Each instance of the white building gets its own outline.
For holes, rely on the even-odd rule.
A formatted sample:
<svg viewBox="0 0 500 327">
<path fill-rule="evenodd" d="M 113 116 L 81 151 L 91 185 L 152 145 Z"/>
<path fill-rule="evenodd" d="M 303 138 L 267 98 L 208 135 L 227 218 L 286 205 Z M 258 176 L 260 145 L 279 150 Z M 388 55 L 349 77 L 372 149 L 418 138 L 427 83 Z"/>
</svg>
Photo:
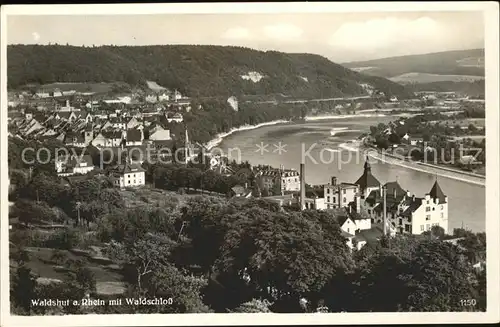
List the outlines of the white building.
<svg viewBox="0 0 500 327">
<path fill-rule="evenodd" d="M 409 192 L 404 190 L 397 182 L 389 182 L 384 185 L 380 185 L 376 190 L 372 188 L 370 192 L 363 200 L 362 206 L 370 217 L 372 225 L 383 223 L 384 207 L 385 201 L 386 213 L 386 219 L 389 227 L 398 233 L 405 234 L 413 234 L 417 235 L 429 230 L 434 226 L 441 226 L 447 234 L 448 232 L 448 198 L 444 194 L 436 180 L 429 193 L 422 198 L 419 198 Z"/>
<path fill-rule="evenodd" d="M 37 92 L 36 92 L 35 96 L 39 98 L 46 98 L 50 97 L 50 96 L 49 92 L 41 91 Z"/>
<path fill-rule="evenodd" d="M 300 191 L 300 176 L 299 172 L 293 169 L 286 169 L 281 165 L 280 169 L 268 169 L 259 171 L 256 176 L 261 189 L 266 189 L 271 190 L 278 186 L 282 192 L 289 191 Z"/>
<path fill-rule="evenodd" d="M 120 188 L 131 187 L 139 187 L 145 185 L 145 170 L 137 164 L 125 163 L 127 164 L 118 165 L 111 171 L 111 175 L 114 179 L 114 184 Z"/>
<path fill-rule="evenodd" d="M 77 174 L 81 174 L 83 175 L 88 173 L 95 169 L 92 159 L 90 155 L 85 155 L 81 157 L 74 155 L 70 157 L 66 157 L 58 158 L 55 162 L 55 169 L 59 177 L 60 176 L 71 176 Z"/>
<path fill-rule="evenodd" d="M 344 183 L 337 184 L 337 180 L 336 177 L 332 177 L 330 184 L 324 186 L 324 194 L 325 202 L 327 209 L 346 208 L 349 206 L 353 206 L 358 213 L 360 209 L 360 192 L 358 184 Z"/>
</svg>

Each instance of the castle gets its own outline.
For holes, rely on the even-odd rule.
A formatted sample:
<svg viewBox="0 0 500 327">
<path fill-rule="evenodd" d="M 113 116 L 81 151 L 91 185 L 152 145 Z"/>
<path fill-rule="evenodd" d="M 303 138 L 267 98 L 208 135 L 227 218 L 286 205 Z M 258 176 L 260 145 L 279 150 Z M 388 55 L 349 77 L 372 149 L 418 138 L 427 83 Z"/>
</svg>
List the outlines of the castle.
<svg viewBox="0 0 500 327">
<path fill-rule="evenodd" d="M 414 234 L 420 234 L 431 229 L 434 226 L 439 226 L 443 228 L 445 232 L 448 232 L 448 198 L 443 192 L 437 180 L 435 182 L 430 191 L 423 197 L 417 197 L 409 192 L 404 190 L 397 181 L 387 182 L 384 186 L 371 174 L 371 167 L 367 159 L 364 166 L 364 171 L 362 175 L 355 184 L 359 185 L 360 191 L 361 205 L 371 219 L 372 223 L 383 223 L 384 201 L 386 209 L 386 219 L 391 229 L 395 229 L 397 233 Z M 385 202 L 384 199 L 384 190 L 385 192 Z"/>
</svg>

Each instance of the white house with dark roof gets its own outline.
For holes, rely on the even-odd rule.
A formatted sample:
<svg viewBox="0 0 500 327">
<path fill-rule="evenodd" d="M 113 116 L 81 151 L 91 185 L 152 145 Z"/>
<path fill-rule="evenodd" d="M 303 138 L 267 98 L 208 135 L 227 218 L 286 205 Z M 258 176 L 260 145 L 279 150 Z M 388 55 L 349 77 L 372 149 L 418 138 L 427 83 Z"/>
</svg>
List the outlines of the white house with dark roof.
<svg viewBox="0 0 500 327">
<path fill-rule="evenodd" d="M 145 170 L 141 166 L 127 162 L 126 164 L 121 164 L 116 166 L 110 171 L 110 175 L 114 181 L 114 185 L 121 188 L 130 187 L 139 187 L 145 185 Z"/>
<path fill-rule="evenodd" d="M 429 193 L 422 198 L 418 197 L 408 192 L 394 196 L 388 191 L 386 198 L 386 209 L 387 219 L 393 229 L 394 227 L 398 233 L 413 234 L 417 235 L 430 230 L 434 226 L 439 226 L 443 228 L 447 234 L 448 230 L 448 200 L 442 191 L 437 180 Z M 373 199 L 373 206 L 372 217 L 375 222 L 382 222 L 383 216 L 383 200 L 382 196 L 374 195 L 367 200 L 367 203 Z"/>
</svg>

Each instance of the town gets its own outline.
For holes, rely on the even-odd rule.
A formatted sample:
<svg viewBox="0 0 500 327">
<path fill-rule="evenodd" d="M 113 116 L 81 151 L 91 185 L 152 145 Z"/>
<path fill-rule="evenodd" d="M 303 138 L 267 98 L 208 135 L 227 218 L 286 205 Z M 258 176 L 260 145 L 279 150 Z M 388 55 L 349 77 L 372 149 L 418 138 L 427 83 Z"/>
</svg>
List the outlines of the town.
<svg viewBox="0 0 500 327">
<path fill-rule="evenodd" d="M 10 297 L 11 316 L 125 314 L 238 313 L 314 313 L 313 318 L 325 313 L 392 312 L 483 312 L 492 310 L 486 285 L 486 125 L 484 40 L 469 42 L 457 22 L 466 21 L 455 13 L 419 13 L 422 19 L 408 13 L 387 12 L 391 27 L 379 16 L 321 13 L 304 14 L 169 15 L 23 15 L 7 17 L 6 114 L 8 198 L 8 257 Z M 467 29 L 484 18 L 470 14 Z M 423 36 L 406 40 L 400 33 Z M 305 158 L 302 148 L 312 149 Z M 433 30 L 432 26 L 441 26 L 442 33 Z M 324 153 L 334 160 L 322 160 Z"/>
<path fill-rule="evenodd" d="M 85 269 L 95 290 L 92 296 L 106 297 L 111 301 L 125 292 L 117 269 L 109 276 L 105 271 L 120 261 L 108 252 L 110 236 L 118 232 L 117 219 L 139 214 L 142 206 L 172 206 L 172 215 L 176 217 L 180 202 L 188 201 L 196 208 L 199 195 L 219 198 L 225 201 L 260 201 L 257 206 L 269 206 L 286 215 L 302 212 L 324 212 L 339 229 L 340 236 L 352 255 L 368 248 L 375 249 L 389 239 L 395 242 L 402 237 L 415 237 L 419 239 L 437 238 L 448 244 L 461 244 L 466 238 L 477 237 L 468 230 L 455 230 L 449 235 L 448 199 L 437 179 L 431 183 L 426 194 L 416 195 L 396 181 L 380 181 L 372 174 L 370 158 L 366 157 L 358 179 L 353 181 L 341 181 L 343 176 L 325 176 L 323 185 L 306 184 L 305 163 L 300 164 L 299 171 L 287 167 L 253 166 L 246 162 L 229 161 L 226 157 L 214 154 L 202 143 L 190 140 L 190 131 L 182 119 L 192 111 L 190 99 L 175 92 L 163 91 L 149 94 L 136 104 L 130 99 L 93 101 L 90 94 L 45 92 L 32 95 L 19 94 L 9 112 L 9 136 L 12 154 L 8 160 L 22 159 L 22 163 L 11 161 L 10 188 L 11 208 L 9 221 L 13 240 L 27 237 L 29 247 L 13 250 L 20 265 L 29 256 L 41 257 L 28 264 L 36 271 L 45 271 L 36 280 L 45 291 L 65 274 L 80 270 L 82 260 L 94 267 L 92 273 Z M 367 142 L 376 147 L 381 143 L 380 136 L 389 128 L 388 136 L 397 130 L 397 124 L 406 121 L 411 124 L 411 118 L 405 118 L 378 129 Z M 476 253 L 469 263 L 477 273 L 485 271 L 484 255 Z M 180 151 L 181 155 L 165 164 L 158 160 L 165 149 Z M 187 217 L 180 218 L 184 222 L 174 231 L 181 239 L 190 229 Z M 148 148 L 153 152 L 148 161 L 141 156 L 134 156 L 131 149 L 142 151 Z M 419 144 L 405 132 L 398 144 Z M 86 312 L 89 308 L 71 306 L 60 309 L 69 312 Z M 237 98 L 231 96 L 226 103 L 237 107 Z M 40 148 L 50 148 L 41 160 Z M 28 310 L 42 311 L 47 309 L 37 307 Z M 62 154 L 56 154 L 56 149 L 65 149 Z M 113 158 L 103 158 L 105 151 Z M 145 215 L 155 215 L 150 208 Z M 125 214 L 120 207 L 133 212 Z M 102 310 L 115 310 L 105 305 Z M 76 267 L 67 269 L 64 264 Z"/>
</svg>

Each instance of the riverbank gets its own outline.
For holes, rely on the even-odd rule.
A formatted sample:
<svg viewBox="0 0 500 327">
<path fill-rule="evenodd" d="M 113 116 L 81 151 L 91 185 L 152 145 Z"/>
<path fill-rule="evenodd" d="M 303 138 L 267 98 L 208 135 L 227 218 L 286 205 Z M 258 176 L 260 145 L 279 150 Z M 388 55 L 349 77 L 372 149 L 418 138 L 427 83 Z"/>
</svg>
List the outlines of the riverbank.
<svg viewBox="0 0 500 327">
<path fill-rule="evenodd" d="M 455 170 L 444 167 L 407 160 L 404 158 L 392 155 L 388 153 L 382 153 L 375 149 L 363 146 L 363 140 L 359 141 L 355 141 L 348 143 L 344 143 L 338 146 L 349 151 L 356 152 L 365 151 L 368 156 L 376 160 L 389 164 L 396 165 L 409 169 L 435 175 L 446 178 L 481 186 L 485 187 L 485 178 L 480 175 Z"/>
<path fill-rule="evenodd" d="M 387 115 L 383 114 L 347 114 L 345 115 L 334 115 L 314 116 L 307 116 L 303 119 L 306 121 L 330 120 L 340 119 L 344 119 L 358 117 L 370 118 L 371 117 L 384 117 Z"/>
<path fill-rule="evenodd" d="M 232 128 L 230 131 L 223 133 L 218 134 L 216 137 L 205 144 L 204 145 L 206 149 L 211 150 L 222 142 L 224 138 L 233 134 L 233 133 L 243 131 L 255 129 L 262 127 L 288 123 L 291 121 L 287 120 L 274 120 L 276 121 L 272 121 L 259 124 L 255 125 L 244 125 L 237 128 Z"/>
</svg>

